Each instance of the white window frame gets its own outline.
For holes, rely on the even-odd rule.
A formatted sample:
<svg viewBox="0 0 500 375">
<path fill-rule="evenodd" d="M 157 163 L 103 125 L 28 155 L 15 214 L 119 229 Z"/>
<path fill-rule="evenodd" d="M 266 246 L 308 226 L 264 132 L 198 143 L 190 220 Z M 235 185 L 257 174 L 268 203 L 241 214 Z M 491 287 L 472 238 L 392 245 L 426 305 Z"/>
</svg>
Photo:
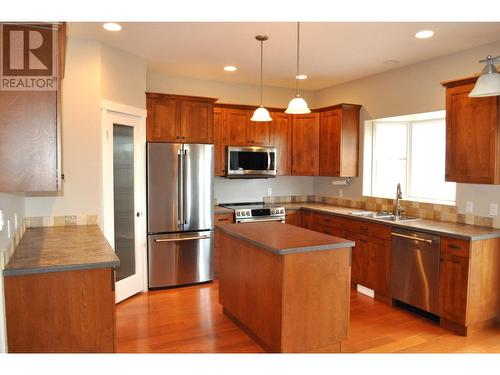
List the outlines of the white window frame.
<svg viewBox="0 0 500 375">
<path fill-rule="evenodd" d="M 394 122 L 400 124 L 406 124 L 407 129 L 406 162 L 406 178 L 405 185 L 402 192 L 405 200 L 421 202 L 436 203 L 448 205 L 456 205 L 456 193 L 455 200 L 442 200 L 431 198 L 410 196 L 408 195 L 411 190 L 412 146 L 412 128 L 411 124 L 426 121 L 441 119 L 445 119 L 445 110 L 437 111 L 404 116 L 391 117 L 365 121 L 363 167 L 363 196 L 379 198 L 395 198 L 396 191 L 394 186 L 394 193 L 387 196 L 373 195 L 373 180 L 376 170 L 374 156 L 376 149 L 376 133 L 375 129 L 377 123 L 387 123 Z"/>
</svg>

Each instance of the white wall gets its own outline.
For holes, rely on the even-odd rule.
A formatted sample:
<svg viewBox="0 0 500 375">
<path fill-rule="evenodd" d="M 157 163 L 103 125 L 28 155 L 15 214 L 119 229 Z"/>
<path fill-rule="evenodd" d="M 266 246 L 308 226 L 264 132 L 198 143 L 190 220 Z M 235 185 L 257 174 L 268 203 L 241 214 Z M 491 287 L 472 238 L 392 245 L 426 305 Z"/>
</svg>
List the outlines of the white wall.
<svg viewBox="0 0 500 375">
<path fill-rule="evenodd" d="M 317 91 L 315 97 L 316 105 L 320 107 L 342 102 L 362 104 L 360 123 L 362 135 L 364 130 L 364 120 L 433 111 L 445 109 L 445 89 L 440 85 L 441 81 L 470 76 L 481 71 L 482 66 L 477 62 L 489 54 L 498 55 L 500 51 L 500 41 L 468 50 L 372 76 Z M 457 184 L 457 203 L 459 212 L 465 212 L 465 200 L 474 200 L 474 215 L 488 216 L 490 202 L 500 203 L 500 186 L 492 186 L 469 184 Z M 343 196 L 357 198 L 362 196 L 362 183 L 361 178 L 355 178 L 350 186 L 335 187 L 331 185 L 332 178 L 316 177 L 314 181 L 314 193 L 320 195 L 338 196 L 339 188 L 343 189 Z M 363 138 L 361 136 L 360 153 L 360 165 L 362 160 Z M 359 173 L 362 175 L 362 164 Z"/>
<path fill-rule="evenodd" d="M 104 99 L 145 109 L 146 65 L 144 61 L 125 52 L 103 45 L 99 42 L 69 37 L 66 64 L 66 74 L 63 81 L 62 104 L 62 158 L 65 181 L 62 192 L 57 194 L 45 194 L 26 198 L 26 216 L 80 215 L 93 214 L 101 214 L 101 120 L 100 101 Z"/>
<path fill-rule="evenodd" d="M 4 262 L 7 262 L 7 253 L 13 242 L 16 229 L 15 224 L 15 213 L 17 216 L 18 228 L 22 225 L 25 216 L 24 195 L 22 194 L 12 194 L 0 193 L 0 209 L 4 216 L 4 227 L 2 231 L 0 231 L 0 354 L 6 351 L 5 313 L 4 302 L 3 275 Z M 7 228 L 10 224 L 11 234 L 9 238 Z"/>
<path fill-rule="evenodd" d="M 218 103 L 234 104 L 259 105 L 259 86 L 227 82 L 206 80 L 181 77 L 172 77 L 159 73 L 148 71 L 147 76 L 147 91 L 152 92 L 199 96 L 218 98 Z M 271 87 L 263 87 L 263 101 L 265 106 L 286 108 L 288 103 L 295 95 L 295 89 Z M 311 107 L 314 107 L 314 93 L 309 91 L 301 91 L 301 95 L 306 99 Z"/>
<path fill-rule="evenodd" d="M 259 202 L 263 201 L 263 197 L 268 196 L 268 188 L 272 188 L 272 196 L 313 195 L 313 177 L 282 176 L 268 179 L 228 179 L 221 177 L 216 177 L 214 181 L 214 196 L 218 203 L 245 202 Z"/>
</svg>

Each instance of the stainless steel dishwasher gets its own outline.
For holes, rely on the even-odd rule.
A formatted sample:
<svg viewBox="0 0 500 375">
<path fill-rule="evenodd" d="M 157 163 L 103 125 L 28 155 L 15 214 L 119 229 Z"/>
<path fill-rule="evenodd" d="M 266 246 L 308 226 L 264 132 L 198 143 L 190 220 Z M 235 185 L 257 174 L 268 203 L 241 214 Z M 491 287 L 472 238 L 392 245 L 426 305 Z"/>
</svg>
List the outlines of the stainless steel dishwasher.
<svg viewBox="0 0 500 375">
<path fill-rule="evenodd" d="M 393 228 L 392 235 L 391 289 L 391 297 L 395 299 L 423 310 L 438 315 L 440 247 L 440 238 L 439 236 L 396 228 Z"/>
</svg>

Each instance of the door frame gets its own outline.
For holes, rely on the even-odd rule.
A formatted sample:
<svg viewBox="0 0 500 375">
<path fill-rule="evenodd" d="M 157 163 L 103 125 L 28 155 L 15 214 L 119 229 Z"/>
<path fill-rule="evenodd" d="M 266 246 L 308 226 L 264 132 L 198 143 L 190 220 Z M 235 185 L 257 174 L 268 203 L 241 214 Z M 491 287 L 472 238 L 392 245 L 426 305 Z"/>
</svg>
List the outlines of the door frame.
<svg viewBox="0 0 500 375">
<path fill-rule="evenodd" d="M 147 291 L 147 246 L 146 223 L 146 125 L 147 110 L 105 100 L 101 100 L 101 146 L 102 157 L 101 194 L 101 210 L 102 224 L 101 228 L 105 237 L 114 250 L 114 204 L 113 161 L 113 124 L 122 121 L 134 122 L 134 128 L 139 129 L 134 148 L 139 154 L 138 162 L 134 164 L 135 174 L 139 181 L 135 193 L 135 210 L 140 213 L 140 217 L 136 219 L 135 224 L 136 248 L 139 243 L 137 250 L 140 254 L 136 255 L 136 266 L 142 270 L 142 291 Z M 129 297 L 117 289 L 115 291 L 115 299 L 117 303 Z"/>
</svg>

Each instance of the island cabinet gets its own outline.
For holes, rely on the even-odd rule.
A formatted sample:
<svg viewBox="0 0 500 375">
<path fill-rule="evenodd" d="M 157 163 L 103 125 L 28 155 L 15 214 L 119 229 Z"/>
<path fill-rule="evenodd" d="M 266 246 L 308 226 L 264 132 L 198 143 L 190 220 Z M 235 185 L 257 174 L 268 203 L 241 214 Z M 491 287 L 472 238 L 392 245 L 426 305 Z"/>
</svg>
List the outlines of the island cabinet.
<svg viewBox="0 0 500 375">
<path fill-rule="evenodd" d="M 219 300 L 223 308 L 223 312 L 260 344 L 266 351 L 295 353 L 306 352 L 341 352 L 342 341 L 347 337 L 349 321 L 350 291 L 350 247 L 354 244 L 347 240 L 304 229 L 296 226 L 274 222 L 245 224 L 228 224 L 219 226 L 218 245 L 220 252 L 219 291 Z"/>
<path fill-rule="evenodd" d="M 451 81 L 441 83 L 446 87 L 446 158 L 445 177 L 446 181 L 485 184 L 500 184 L 500 96 L 477 98 L 470 98 L 468 95 L 475 85 L 477 77 Z"/>
<path fill-rule="evenodd" d="M 217 99 L 209 98 L 166 94 L 152 93 L 146 93 L 148 114 L 146 135 L 147 141 L 151 142 L 213 143 L 214 138 L 213 125 L 214 127 L 213 104 Z"/>
<path fill-rule="evenodd" d="M 214 216 L 214 227 L 216 227 L 222 224 L 233 223 L 234 219 L 234 217 L 232 213 L 216 213 Z M 218 242 L 218 238 L 219 232 L 215 230 L 214 237 L 214 260 L 215 278 L 219 277 L 218 276 L 219 266 L 219 251 L 217 246 Z"/>
<path fill-rule="evenodd" d="M 292 153 L 292 175 L 311 176 L 317 176 L 319 173 L 319 113 L 311 113 L 310 114 L 300 115 L 294 115 L 293 118 Z"/>
<path fill-rule="evenodd" d="M 319 176 L 353 177 L 358 175 L 358 149 L 359 127 L 359 112 L 361 105 L 342 104 L 327 109 L 323 109 L 320 114 L 319 149 Z"/>
<path fill-rule="evenodd" d="M 500 284 L 500 238 L 494 238 L 470 241 L 441 236 L 440 265 L 439 312 L 442 326 L 463 335 L 467 335 L 469 329 L 492 325 L 500 320 L 500 295 L 498 291 Z"/>
<path fill-rule="evenodd" d="M 62 184 L 61 158 L 62 154 L 61 133 L 61 82 L 64 76 L 66 43 L 67 36 L 65 23 L 43 25 L 43 29 L 39 24 L 3 24 L 5 35 L 11 31 L 21 32 L 27 36 L 29 32 L 42 33 L 42 45 L 36 50 L 44 56 L 43 63 L 54 70 L 45 79 L 56 83 L 54 87 L 49 87 L 43 90 L 0 90 L 0 192 L 34 192 L 61 191 Z M 49 45 L 49 41 L 58 40 L 56 56 L 52 56 L 52 49 L 48 50 L 44 48 Z M 39 74 L 42 69 L 33 74 L 28 72 L 22 76 L 38 75 L 42 82 L 45 76 Z M 51 62 L 46 62 L 47 54 Z M 54 82 L 51 77 L 57 78 Z"/>
<path fill-rule="evenodd" d="M 292 161 L 291 153 L 292 147 L 292 126 L 293 116 L 282 112 L 272 112 L 271 115 L 273 119 L 272 123 L 274 143 L 273 144 L 277 151 L 276 156 L 276 174 L 280 176 L 287 176 L 291 175 Z"/>
</svg>

